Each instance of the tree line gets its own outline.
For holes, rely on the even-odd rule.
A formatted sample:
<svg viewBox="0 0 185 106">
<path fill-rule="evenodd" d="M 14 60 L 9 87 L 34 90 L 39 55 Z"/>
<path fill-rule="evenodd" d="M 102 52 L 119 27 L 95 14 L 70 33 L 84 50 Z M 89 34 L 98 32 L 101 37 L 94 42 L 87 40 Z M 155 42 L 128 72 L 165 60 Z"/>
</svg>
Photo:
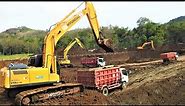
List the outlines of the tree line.
<svg viewBox="0 0 185 106">
<path fill-rule="evenodd" d="M 165 44 L 172 44 L 185 43 L 185 18 L 182 19 L 182 17 L 178 20 L 173 20 L 167 23 L 162 24 L 160 23 L 156 23 L 145 17 L 142 17 L 137 20 L 137 27 L 132 29 L 130 29 L 127 27 L 111 26 L 113 25 L 105 26 L 101 27 L 101 30 L 104 36 L 113 40 L 113 44 L 112 47 L 115 48 L 121 49 L 130 48 L 136 48 L 136 47 L 141 45 L 145 42 L 148 41 L 153 40 L 155 46 L 161 46 Z M 0 53 L 6 55 L 14 54 L 27 53 L 41 53 L 43 44 L 44 38 L 47 34 L 47 31 L 36 30 L 30 29 L 26 27 L 20 27 L 9 30 L 5 30 L 7 31 L 0 33 Z M 73 30 L 67 32 L 63 38 L 59 40 L 57 44 L 56 49 L 63 48 L 65 48 L 70 41 L 77 37 L 81 40 L 87 49 L 99 48 L 94 39 L 94 36 L 91 28 L 85 28 L 81 29 L 77 29 Z"/>
</svg>

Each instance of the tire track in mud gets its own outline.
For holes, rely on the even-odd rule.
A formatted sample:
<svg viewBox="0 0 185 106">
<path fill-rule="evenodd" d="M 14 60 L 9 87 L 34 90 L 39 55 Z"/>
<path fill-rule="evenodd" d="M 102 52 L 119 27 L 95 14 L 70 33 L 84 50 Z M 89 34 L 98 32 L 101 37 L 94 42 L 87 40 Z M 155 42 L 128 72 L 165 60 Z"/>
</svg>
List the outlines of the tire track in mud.
<svg viewBox="0 0 185 106">
<path fill-rule="evenodd" d="M 65 105 L 99 105 L 103 104 L 105 105 L 118 104 L 114 102 L 109 99 L 110 98 L 103 95 L 99 92 L 95 90 L 85 90 L 84 92 L 72 95 L 67 95 L 59 98 L 55 98 L 48 100 L 42 101 L 44 102 L 39 102 L 33 105 L 62 105 L 60 104 Z"/>
</svg>

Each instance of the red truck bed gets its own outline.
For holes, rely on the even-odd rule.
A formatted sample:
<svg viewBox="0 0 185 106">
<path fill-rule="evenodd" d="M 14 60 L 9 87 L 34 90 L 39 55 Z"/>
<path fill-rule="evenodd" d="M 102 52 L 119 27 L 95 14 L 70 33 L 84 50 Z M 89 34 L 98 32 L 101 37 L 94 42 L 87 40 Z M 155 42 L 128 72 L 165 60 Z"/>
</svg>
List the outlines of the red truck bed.
<svg viewBox="0 0 185 106">
<path fill-rule="evenodd" d="M 89 70 L 83 70 L 77 71 L 77 80 L 80 84 L 81 83 L 86 87 L 92 87 L 100 89 L 105 85 L 110 86 L 108 85 L 118 84 L 120 80 L 121 75 L 120 74 L 119 67 L 115 67 L 111 68 L 107 68 L 105 69 L 99 68 L 93 68 Z"/>
<path fill-rule="evenodd" d="M 91 58 L 87 57 L 85 57 L 81 59 L 81 64 L 96 64 L 97 62 L 97 57 L 89 57 Z"/>
<path fill-rule="evenodd" d="M 164 53 L 160 54 L 160 58 L 163 59 L 171 59 L 176 57 L 176 52 L 167 52 L 169 53 Z"/>
</svg>

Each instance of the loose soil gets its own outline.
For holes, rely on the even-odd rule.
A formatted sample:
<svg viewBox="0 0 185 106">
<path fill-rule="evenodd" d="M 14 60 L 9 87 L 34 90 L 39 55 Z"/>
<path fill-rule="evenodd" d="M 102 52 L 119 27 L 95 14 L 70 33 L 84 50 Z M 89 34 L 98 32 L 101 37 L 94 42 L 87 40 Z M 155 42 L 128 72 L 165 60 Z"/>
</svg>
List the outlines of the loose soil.
<svg viewBox="0 0 185 106">
<path fill-rule="evenodd" d="M 36 103 L 36 105 L 40 104 L 45 105 L 51 104 L 74 105 L 98 104 L 102 105 L 133 104 L 152 104 L 157 105 L 166 104 L 170 105 L 173 104 L 177 105 L 181 105 L 185 104 L 185 60 L 184 62 L 185 58 L 184 56 L 180 56 L 179 60 L 177 62 L 173 62 L 167 65 L 162 64 L 161 60 L 145 62 L 124 64 L 118 64 L 121 66 L 125 67 L 130 70 L 131 70 L 131 74 L 129 76 L 129 82 L 127 83 L 127 87 L 123 90 L 118 89 L 112 90 L 109 96 L 105 96 L 100 92 L 99 92 L 95 89 L 87 89 L 82 93 L 77 94 L 73 95 L 70 95 L 59 98 L 55 98 L 50 100 L 44 100 L 46 101 Z M 77 82 L 76 77 L 77 70 L 81 70 L 83 68 L 62 68 L 61 71 L 61 79 L 66 82 Z M 4 88 L 0 88 L 0 104 L 4 104 L 13 105 L 14 101 L 7 98 L 4 92 Z M 0 66 L 3 67 L 12 62 L 21 62 L 26 64 L 27 60 L 23 60 L 19 61 L 15 60 L 16 61 L 6 61 L 0 62 Z"/>
</svg>

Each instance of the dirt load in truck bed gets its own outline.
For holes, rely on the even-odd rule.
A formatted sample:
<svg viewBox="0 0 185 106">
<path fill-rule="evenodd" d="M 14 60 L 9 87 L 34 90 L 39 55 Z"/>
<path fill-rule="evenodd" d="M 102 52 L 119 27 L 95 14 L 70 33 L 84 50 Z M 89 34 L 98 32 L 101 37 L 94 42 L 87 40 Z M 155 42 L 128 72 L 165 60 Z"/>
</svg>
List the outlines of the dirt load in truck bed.
<svg viewBox="0 0 185 106">
<path fill-rule="evenodd" d="M 178 62 L 171 63 L 168 65 L 163 65 L 161 61 L 157 62 L 154 62 L 136 65 L 137 64 L 129 65 L 127 63 L 127 68 L 132 71 L 129 77 L 129 81 L 126 88 L 122 91 L 118 89 L 111 92 L 111 94 L 107 97 L 95 90 L 91 89 L 85 89 L 84 93 L 78 94 L 65 96 L 60 98 L 56 98 L 37 103 L 38 104 L 49 105 L 47 104 L 70 105 L 75 105 L 96 104 L 130 104 L 185 104 L 185 61 L 184 63 L 185 58 L 181 59 L 181 55 Z M 81 70 L 82 69 L 84 70 L 84 68 L 63 68 L 61 70 L 61 79 L 65 81 L 66 82 L 76 82 L 76 78 L 77 70 Z M 5 90 L 1 88 L 0 91 L 0 104 L 14 104 L 13 100 L 8 99 L 3 92 Z"/>
</svg>

